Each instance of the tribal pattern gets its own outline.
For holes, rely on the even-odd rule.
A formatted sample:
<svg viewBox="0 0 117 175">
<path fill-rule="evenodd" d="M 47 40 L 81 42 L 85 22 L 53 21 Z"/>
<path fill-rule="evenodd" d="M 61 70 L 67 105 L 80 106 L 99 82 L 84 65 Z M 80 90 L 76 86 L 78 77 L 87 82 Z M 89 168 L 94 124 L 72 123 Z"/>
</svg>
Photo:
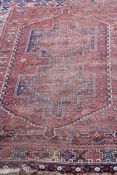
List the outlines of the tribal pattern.
<svg viewBox="0 0 117 175">
<path fill-rule="evenodd" d="M 0 86 L 1 90 L 0 99 L 0 168 L 7 166 L 14 168 L 21 167 L 24 165 L 37 169 L 37 171 L 64 173 L 95 172 L 117 172 L 117 134 L 116 127 L 117 123 L 116 119 L 117 111 L 117 67 L 117 56 L 116 51 L 117 39 L 117 23 L 116 0 L 110 3 L 109 0 L 103 1 L 98 0 L 94 1 L 85 0 L 85 6 L 81 0 L 72 2 L 72 0 L 66 1 L 44 1 L 33 2 L 21 1 L 14 2 L 6 1 L 1 2 L 1 12 L 4 19 L 1 26 L 0 69 Z"/>
</svg>

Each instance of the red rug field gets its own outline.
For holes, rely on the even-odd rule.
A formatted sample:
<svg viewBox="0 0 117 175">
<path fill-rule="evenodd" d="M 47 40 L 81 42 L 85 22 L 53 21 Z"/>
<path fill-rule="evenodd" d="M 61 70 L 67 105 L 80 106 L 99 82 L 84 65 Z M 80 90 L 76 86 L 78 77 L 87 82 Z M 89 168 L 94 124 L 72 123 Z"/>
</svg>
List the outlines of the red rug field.
<svg viewBox="0 0 117 175">
<path fill-rule="evenodd" d="M 38 171 L 44 171 L 43 175 L 56 175 L 62 174 L 71 175 L 75 175 L 81 173 L 97 173 L 107 172 L 116 173 L 117 169 L 117 0 L 77 0 L 59 1 L 55 0 L 28 1 L 24 0 L 23 2 L 19 1 L 2 2 L 0 11 L 1 15 L 0 62 L 0 86 L 1 90 L 0 103 L 0 164 L 1 172 L 3 168 L 21 168 L 25 166 Z"/>
</svg>

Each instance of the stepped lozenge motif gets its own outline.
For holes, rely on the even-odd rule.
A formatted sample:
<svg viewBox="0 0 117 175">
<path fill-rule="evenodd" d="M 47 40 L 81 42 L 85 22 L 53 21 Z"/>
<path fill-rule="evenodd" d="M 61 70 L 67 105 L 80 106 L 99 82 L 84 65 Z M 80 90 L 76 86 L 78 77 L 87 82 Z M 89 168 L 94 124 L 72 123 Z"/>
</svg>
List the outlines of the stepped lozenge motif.
<svg viewBox="0 0 117 175">
<path fill-rule="evenodd" d="M 8 18 L 3 27 L 0 52 L 1 69 L 0 88 L 1 86 L 0 107 L 0 116 L 1 120 L 0 125 L 0 167 L 6 166 L 15 167 L 21 166 L 25 164 L 38 170 L 76 173 L 79 172 L 116 172 L 117 155 L 116 148 L 117 135 L 116 128 L 116 116 L 117 110 L 116 106 L 117 102 L 116 97 L 117 90 L 116 85 L 116 38 L 117 30 L 115 16 L 116 18 L 116 8 L 113 7 L 108 10 L 106 2 L 103 1 L 103 6 L 98 7 L 102 2 L 90 2 L 86 1 L 87 6 L 83 8 L 82 2 L 60 2 L 63 4 L 58 6 L 58 1 L 54 2 L 49 2 L 43 1 L 43 4 L 40 3 L 29 6 L 19 4 L 12 7 L 9 11 Z M 3 11 L 7 10 L 3 7 Z"/>
</svg>

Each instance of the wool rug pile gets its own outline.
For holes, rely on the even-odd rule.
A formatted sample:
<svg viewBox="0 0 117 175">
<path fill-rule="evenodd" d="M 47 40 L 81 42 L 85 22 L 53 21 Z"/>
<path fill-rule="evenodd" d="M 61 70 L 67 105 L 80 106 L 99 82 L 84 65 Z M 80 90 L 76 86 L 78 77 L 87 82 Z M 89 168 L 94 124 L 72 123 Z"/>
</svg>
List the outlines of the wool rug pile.
<svg viewBox="0 0 117 175">
<path fill-rule="evenodd" d="M 3 0 L 1 2 L 0 13 L 1 17 L 0 26 L 0 86 L 1 90 L 0 99 L 0 172 L 24 172 L 35 173 L 38 171 L 42 175 L 75 175 L 81 173 L 117 173 L 117 69 L 117 0 L 22 0 Z"/>
</svg>

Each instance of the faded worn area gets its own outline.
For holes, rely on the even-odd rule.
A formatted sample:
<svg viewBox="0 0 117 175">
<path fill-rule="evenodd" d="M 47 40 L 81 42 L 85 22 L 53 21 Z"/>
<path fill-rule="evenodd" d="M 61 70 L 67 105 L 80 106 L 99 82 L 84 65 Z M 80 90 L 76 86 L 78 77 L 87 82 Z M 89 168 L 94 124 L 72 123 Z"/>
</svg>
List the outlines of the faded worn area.
<svg viewBox="0 0 117 175">
<path fill-rule="evenodd" d="M 88 172 L 100 173 L 105 172 L 116 173 L 117 169 L 117 133 L 116 129 L 117 121 L 117 55 L 116 51 L 117 39 L 117 2 L 108 0 L 104 1 L 97 0 L 93 1 L 89 0 L 84 1 L 80 0 L 74 1 L 70 0 L 62 1 L 55 0 L 25 1 L 2 1 L 0 11 L 2 17 L 0 25 L 0 85 L 1 90 L 0 99 L 0 167 L 2 172 L 4 165 L 12 169 L 17 168 L 18 173 L 22 173 L 21 171 L 24 164 L 30 168 L 34 168 L 35 171 L 46 171 L 40 173 L 49 175 L 56 171 L 58 175 L 62 173 L 65 175 L 74 175 L 74 173 L 83 173 Z"/>
</svg>

